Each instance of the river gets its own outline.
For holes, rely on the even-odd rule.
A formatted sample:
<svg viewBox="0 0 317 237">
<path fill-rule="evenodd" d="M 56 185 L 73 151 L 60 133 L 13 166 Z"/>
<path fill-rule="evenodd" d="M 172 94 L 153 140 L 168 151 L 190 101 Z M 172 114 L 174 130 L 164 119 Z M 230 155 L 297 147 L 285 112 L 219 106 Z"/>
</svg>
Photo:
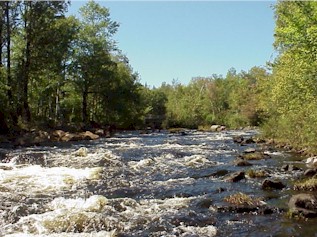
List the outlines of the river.
<svg viewBox="0 0 317 237">
<path fill-rule="evenodd" d="M 48 236 L 52 237 L 116 236 L 182 236 L 186 237 L 205 236 L 317 236 L 317 220 L 294 220 L 287 217 L 287 203 L 292 193 L 292 182 L 302 171 L 286 172 L 281 170 L 282 164 L 295 164 L 302 167 L 301 157 L 272 149 L 265 151 L 272 158 L 253 162 L 252 169 L 268 169 L 272 178 L 280 178 L 287 185 L 286 189 L 266 191 L 261 189 L 262 178 L 248 178 L 237 183 L 224 181 L 225 174 L 251 168 L 234 166 L 232 161 L 247 148 L 257 148 L 256 144 L 242 146 L 233 142 L 233 136 L 241 135 L 245 137 L 254 136 L 258 131 L 227 131 L 211 133 L 189 130 L 184 134 L 170 134 L 166 132 L 143 134 L 136 132 L 119 133 L 111 138 L 104 138 L 93 141 L 63 143 L 47 146 L 12 149 L 0 149 L 3 156 L 0 165 L 0 236 Z M 219 207 L 227 205 L 223 198 L 240 191 L 254 198 L 261 197 L 266 204 L 275 210 L 268 214 L 255 212 L 241 213 L 226 211 L 219 211 Z"/>
</svg>

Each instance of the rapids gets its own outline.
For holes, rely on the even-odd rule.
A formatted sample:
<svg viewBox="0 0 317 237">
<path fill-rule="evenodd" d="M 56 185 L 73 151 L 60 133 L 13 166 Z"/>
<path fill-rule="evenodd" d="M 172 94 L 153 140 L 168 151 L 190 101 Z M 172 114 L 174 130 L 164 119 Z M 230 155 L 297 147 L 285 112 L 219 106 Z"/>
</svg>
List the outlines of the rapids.
<svg viewBox="0 0 317 237">
<path fill-rule="evenodd" d="M 317 228 L 315 220 L 302 220 L 296 221 L 289 219 L 284 211 L 290 196 L 293 192 L 290 185 L 297 174 L 282 172 L 279 168 L 284 164 L 293 164 L 302 165 L 301 158 L 288 153 L 269 149 L 265 152 L 273 158 L 253 162 L 252 168 L 268 169 L 272 177 L 280 178 L 288 185 L 286 189 L 275 191 L 262 191 L 261 186 L 262 179 L 247 179 L 237 183 L 225 182 L 223 178 L 225 174 L 251 168 L 234 166 L 233 161 L 245 148 L 257 146 L 255 144 L 241 146 L 233 142 L 233 136 L 240 135 L 248 137 L 255 135 L 258 131 L 228 131 L 213 133 L 206 133 L 189 130 L 185 135 L 164 133 L 140 134 L 136 132 L 119 133 L 115 137 L 89 141 L 50 144 L 51 146 L 32 147 L 15 149 L 0 149 L 1 154 L 6 154 L 0 165 L 0 236 L 15 237 L 47 236 L 51 237 L 122 236 L 182 236 L 186 237 L 205 236 L 316 236 Z M 216 207 L 225 206 L 224 197 L 240 191 L 254 197 L 263 197 L 266 204 L 278 210 L 270 214 L 219 212 Z"/>
</svg>

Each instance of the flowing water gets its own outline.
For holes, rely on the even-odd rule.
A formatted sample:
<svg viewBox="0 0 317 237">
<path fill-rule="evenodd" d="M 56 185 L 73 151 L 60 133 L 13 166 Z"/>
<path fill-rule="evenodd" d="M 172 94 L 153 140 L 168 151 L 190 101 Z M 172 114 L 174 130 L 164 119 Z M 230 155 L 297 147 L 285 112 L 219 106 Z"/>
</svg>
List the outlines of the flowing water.
<svg viewBox="0 0 317 237">
<path fill-rule="evenodd" d="M 256 131 L 228 131 L 216 133 L 205 133 L 194 131 L 187 131 L 185 136 L 165 132 L 148 134 L 141 134 L 137 132 L 121 133 L 112 138 L 86 142 L 61 143 L 49 146 L 15 149 L 1 149 L 1 153 L 6 154 L 0 165 L 0 236 L 70 236 L 74 237 L 93 236 L 227 236 L 317 236 L 317 220 L 292 220 L 283 212 L 292 193 L 291 183 L 297 174 L 280 171 L 280 167 L 287 163 L 296 163 L 301 166 L 300 158 L 286 153 L 274 151 L 266 151 L 273 158 L 254 162 L 251 169 L 268 169 L 272 177 L 282 179 L 289 187 L 278 191 L 262 191 L 261 186 L 262 179 L 248 179 L 235 183 L 224 181 L 224 174 L 251 168 L 249 167 L 235 167 L 232 161 L 245 149 L 256 145 L 241 146 L 234 143 L 232 137 L 236 135 L 251 136 L 255 135 Z M 217 207 L 226 206 L 223 198 L 238 192 L 243 192 L 255 198 L 260 197 L 275 210 L 271 214 L 224 212 L 219 211 Z"/>
</svg>

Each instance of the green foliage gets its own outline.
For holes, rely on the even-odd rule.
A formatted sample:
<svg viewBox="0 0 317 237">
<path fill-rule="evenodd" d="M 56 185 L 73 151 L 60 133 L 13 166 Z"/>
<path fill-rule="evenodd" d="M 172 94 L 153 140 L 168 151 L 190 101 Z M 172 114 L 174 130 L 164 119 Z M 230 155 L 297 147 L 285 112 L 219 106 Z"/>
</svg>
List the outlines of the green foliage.
<svg viewBox="0 0 317 237">
<path fill-rule="evenodd" d="M 73 16 L 65 17 L 69 2 L 63 1 L 35 1 L 13 2 L 0 2 L 0 96 L 2 108 L 10 108 L 1 111 L 11 127 L 19 126 L 24 128 L 31 119 L 35 123 L 47 124 L 52 122 L 56 125 L 94 121 L 103 124 L 114 124 L 118 126 L 128 127 L 137 122 L 143 109 L 140 102 L 138 78 L 129 66 L 127 58 L 120 54 L 112 37 L 118 29 L 118 23 L 111 20 L 109 10 L 94 1 L 90 1 L 80 9 L 81 18 L 77 19 Z"/>
<path fill-rule="evenodd" d="M 275 7 L 276 22 L 275 35 L 275 47 L 280 53 L 273 65 L 273 73 L 268 83 L 262 84 L 263 88 L 262 95 L 263 100 L 262 107 L 266 113 L 267 117 L 263 127 L 264 134 L 277 140 L 291 145 L 298 148 L 309 147 L 310 152 L 317 152 L 314 141 L 317 135 L 317 130 L 315 125 L 317 121 L 317 86 L 316 81 L 317 73 L 316 69 L 317 63 L 317 6 L 317 2 L 289 2 L 279 1 Z"/>
<path fill-rule="evenodd" d="M 207 78 L 193 78 L 190 83 L 186 86 L 176 82 L 171 85 L 163 84 L 160 90 L 166 94 L 168 100 L 166 104 L 167 112 L 167 121 L 169 126 L 174 127 L 181 127 L 196 128 L 199 126 L 207 127 L 213 124 L 222 124 L 232 128 L 237 128 L 252 125 L 259 125 L 262 119 L 261 108 L 257 100 L 258 95 L 260 90 L 258 85 L 261 80 L 266 80 L 269 76 L 265 69 L 258 67 L 254 67 L 248 72 L 237 73 L 234 69 L 230 69 L 225 78 L 217 75 Z"/>
</svg>

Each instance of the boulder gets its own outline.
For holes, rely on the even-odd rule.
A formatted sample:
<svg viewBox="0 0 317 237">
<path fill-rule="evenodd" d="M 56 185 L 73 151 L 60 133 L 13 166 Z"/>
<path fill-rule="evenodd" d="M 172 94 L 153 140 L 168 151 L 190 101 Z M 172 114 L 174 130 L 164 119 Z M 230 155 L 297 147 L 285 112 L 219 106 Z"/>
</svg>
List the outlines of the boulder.
<svg viewBox="0 0 317 237">
<path fill-rule="evenodd" d="M 73 140 L 75 136 L 76 135 L 68 132 L 67 132 L 61 137 L 60 138 L 58 141 L 66 142 L 70 141 L 74 141 Z"/>
<path fill-rule="evenodd" d="M 80 140 L 95 140 L 99 138 L 99 135 L 97 135 L 89 131 L 85 131 L 87 132 L 80 133 L 79 135 L 82 139 Z"/>
<path fill-rule="evenodd" d="M 219 129 L 223 126 L 219 125 L 213 125 L 210 127 L 210 131 L 215 132 L 220 130 L 217 129 Z"/>
<path fill-rule="evenodd" d="M 312 168 L 317 167 L 317 156 L 308 158 L 305 160 L 306 166 Z"/>
<path fill-rule="evenodd" d="M 294 165 L 290 164 L 285 164 L 287 165 L 283 165 L 281 169 L 284 171 L 294 171 L 301 170 L 301 169 Z"/>
<path fill-rule="evenodd" d="M 231 174 L 226 177 L 225 176 L 225 181 L 232 182 L 238 182 L 243 179 L 245 178 L 245 172 L 241 171 L 240 172 L 236 172 Z"/>
<path fill-rule="evenodd" d="M 253 141 L 258 144 L 262 144 L 266 142 L 267 141 L 258 137 L 256 138 L 254 138 Z"/>
<path fill-rule="evenodd" d="M 229 171 L 225 169 L 220 169 L 222 170 L 219 170 L 215 172 L 208 176 L 210 176 L 219 177 L 227 175 L 229 172 Z"/>
<path fill-rule="evenodd" d="M 265 179 L 262 184 L 262 189 L 282 189 L 286 187 L 281 181 L 273 180 Z"/>
<path fill-rule="evenodd" d="M 50 140 L 50 134 L 49 136 L 48 132 L 44 131 L 38 131 L 35 135 L 34 140 L 33 142 L 37 144 L 40 143 L 46 142 Z"/>
<path fill-rule="evenodd" d="M 234 163 L 235 166 L 252 166 L 252 164 L 245 160 L 239 158 L 235 160 Z"/>
<path fill-rule="evenodd" d="M 254 148 L 248 148 L 244 150 L 243 153 L 247 154 L 248 153 L 255 153 L 256 151 L 256 149 Z"/>
<path fill-rule="evenodd" d="M 222 125 L 216 130 L 218 131 L 222 131 L 226 130 L 226 127 Z"/>
<path fill-rule="evenodd" d="M 254 138 L 247 138 L 246 140 L 245 138 L 243 142 L 242 140 L 242 144 L 252 144 L 256 142 L 252 139 Z"/>
<path fill-rule="evenodd" d="M 308 177 L 312 177 L 316 175 L 317 173 L 317 168 L 313 169 L 308 169 L 304 172 L 304 176 Z"/>
<path fill-rule="evenodd" d="M 239 156 L 243 159 L 246 160 L 260 160 L 270 158 L 270 155 L 266 154 L 263 152 L 258 151 L 254 151 L 254 152 L 245 153 Z"/>
<path fill-rule="evenodd" d="M 62 136 L 63 138 L 66 134 L 67 133 L 62 130 L 56 130 L 54 131 L 53 131 L 51 135 L 52 139 L 53 140 L 57 141 L 61 141 L 62 140 Z"/>
<path fill-rule="evenodd" d="M 99 136 L 104 136 L 105 135 L 105 131 L 102 129 L 96 129 L 98 130 L 94 131 L 94 135 L 95 134 Z"/>
<path fill-rule="evenodd" d="M 313 217 L 317 217 L 317 199 L 315 195 L 302 193 L 301 194 L 293 195 L 290 200 L 288 204 L 289 208 L 291 213 L 297 215 L 303 215 L 303 216 L 308 218 Z"/>
<path fill-rule="evenodd" d="M 87 156 L 88 150 L 86 147 L 82 147 L 80 148 L 74 153 L 76 156 L 85 157 Z"/>
<path fill-rule="evenodd" d="M 241 136 L 234 136 L 233 139 L 234 142 L 237 143 L 241 144 L 244 140 L 245 139 Z"/>
</svg>

